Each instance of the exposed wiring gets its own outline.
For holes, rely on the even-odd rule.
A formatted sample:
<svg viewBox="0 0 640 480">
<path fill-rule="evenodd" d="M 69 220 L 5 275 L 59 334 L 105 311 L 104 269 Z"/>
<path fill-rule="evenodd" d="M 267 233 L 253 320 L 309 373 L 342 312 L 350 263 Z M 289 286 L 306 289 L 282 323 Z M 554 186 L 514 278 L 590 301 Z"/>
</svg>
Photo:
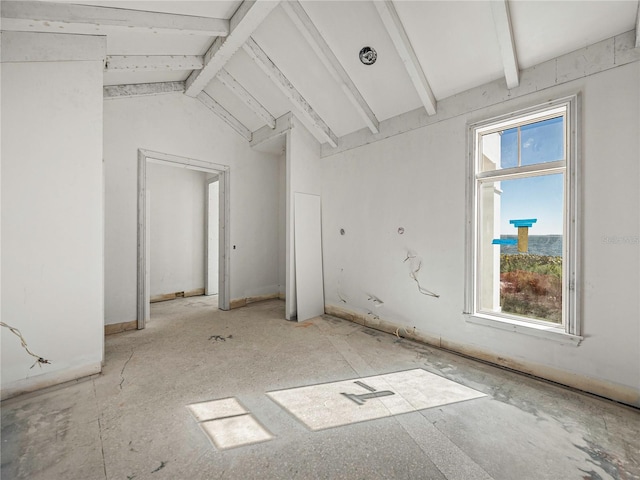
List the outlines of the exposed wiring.
<svg viewBox="0 0 640 480">
<path fill-rule="evenodd" d="M 419 292 L 424 295 L 439 298 L 440 295 L 433 292 L 423 287 L 418 280 L 417 275 L 420 270 L 422 265 L 422 261 L 420 259 L 416 268 L 412 268 L 410 274 L 410 278 L 416 282 Z M 414 255 L 408 252 L 406 257 L 403 261 L 403 263 L 407 262 L 408 260 L 415 259 L 417 255 Z"/>
<path fill-rule="evenodd" d="M 39 356 L 30 351 L 24 338 L 21 333 L 18 329 L 7 324 L 3 322 L 0 322 L 0 326 L 8 328 L 12 333 L 20 338 L 21 345 L 26 351 L 30 355 L 36 359 L 35 363 L 29 368 L 33 368 L 37 363 L 40 367 L 43 364 L 52 364 L 49 360 Z"/>
</svg>

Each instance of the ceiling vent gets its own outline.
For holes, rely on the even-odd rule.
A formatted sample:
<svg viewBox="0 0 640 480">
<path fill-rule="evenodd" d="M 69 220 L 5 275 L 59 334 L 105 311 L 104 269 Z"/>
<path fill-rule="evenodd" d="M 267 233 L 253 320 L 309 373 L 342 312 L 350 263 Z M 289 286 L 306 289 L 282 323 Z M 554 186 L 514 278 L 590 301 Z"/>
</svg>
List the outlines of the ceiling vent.
<svg viewBox="0 0 640 480">
<path fill-rule="evenodd" d="M 372 47 L 366 46 L 360 50 L 359 55 L 360 61 L 365 65 L 371 65 L 375 63 L 377 59 L 377 53 Z"/>
</svg>

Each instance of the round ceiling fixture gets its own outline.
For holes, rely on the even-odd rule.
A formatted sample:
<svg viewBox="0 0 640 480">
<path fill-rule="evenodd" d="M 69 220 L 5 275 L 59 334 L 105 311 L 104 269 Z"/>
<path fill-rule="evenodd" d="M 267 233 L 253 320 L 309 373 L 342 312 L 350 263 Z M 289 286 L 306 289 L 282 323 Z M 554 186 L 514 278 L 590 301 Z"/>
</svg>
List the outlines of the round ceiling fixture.
<svg viewBox="0 0 640 480">
<path fill-rule="evenodd" d="M 375 63 L 377 59 L 377 53 L 372 47 L 366 46 L 360 50 L 359 55 L 360 60 L 363 64 L 367 65 L 371 65 Z"/>
</svg>

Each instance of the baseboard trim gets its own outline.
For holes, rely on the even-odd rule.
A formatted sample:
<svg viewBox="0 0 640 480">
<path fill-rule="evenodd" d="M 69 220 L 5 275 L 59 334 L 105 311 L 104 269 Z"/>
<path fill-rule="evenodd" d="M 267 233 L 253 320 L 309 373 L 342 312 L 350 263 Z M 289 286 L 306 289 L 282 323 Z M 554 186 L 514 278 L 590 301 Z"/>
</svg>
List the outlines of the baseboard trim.
<svg viewBox="0 0 640 480">
<path fill-rule="evenodd" d="M 282 299 L 280 293 L 275 293 L 273 294 L 269 294 L 257 296 L 248 297 L 236 299 L 232 299 L 230 302 L 230 309 L 234 309 L 243 307 L 249 304 L 264 301 L 276 299 Z"/>
<path fill-rule="evenodd" d="M 177 298 L 185 298 L 195 296 L 201 296 L 205 294 L 205 288 L 200 288 L 192 290 L 188 291 L 182 291 L 164 294 L 155 295 L 150 298 L 150 303 L 155 303 L 164 301 L 173 300 Z"/>
<path fill-rule="evenodd" d="M 76 383 L 86 377 L 100 373 L 102 369 L 101 362 L 96 362 L 83 366 L 36 376 L 31 378 L 19 380 L 8 384 L 0 389 L 0 400 L 4 401 L 17 396 L 29 393 L 66 385 L 72 383 Z"/>
<path fill-rule="evenodd" d="M 137 320 L 133 320 L 133 321 L 117 323 L 113 324 L 108 324 L 104 326 L 104 332 L 105 336 L 108 335 L 120 333 L 126 331 L 137 329 Z"/>
<path fill-rule="evenodd" d="M 423 333 L 411 328 L 373 316 L 354 311 L 340 306 L 325 304 L 325 310 L 326 314 L 347 320 L 361 325 L 405 338 L 504 368 L 562 385 L 635 407 L 640 409 L 640 392 L 630 387 L 590 377 L 531 362 L 506 358 L 486 350 L 450 341 L 444 338 Z"/>
</svg>

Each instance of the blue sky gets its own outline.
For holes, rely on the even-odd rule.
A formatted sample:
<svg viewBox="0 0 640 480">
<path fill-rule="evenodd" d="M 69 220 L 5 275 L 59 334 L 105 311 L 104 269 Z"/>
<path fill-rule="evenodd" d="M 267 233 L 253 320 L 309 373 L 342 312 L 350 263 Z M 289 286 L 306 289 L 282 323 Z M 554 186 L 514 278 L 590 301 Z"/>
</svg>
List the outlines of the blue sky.
<svg viewBox="0 0 640 480">
<path fill-rule="evenodd" d="M 529 231 L 529 235 L 563 234 L 563 174 L 541 176 L 510 180 L 501 182 L 501 234 L 517 234 L 517 229 L 508 223 L 510 219 L 537 218 L 537 222 Z M 526 165 L 562 160 L 564 156 L 563 147 L 563 131 L 562 118 L 555 118 L 521 127 L 521 164 Z M 517 129 L 511 129 L 503 132 L 501 139 L 501 168 L 517 166 Z"/>
</svg>

